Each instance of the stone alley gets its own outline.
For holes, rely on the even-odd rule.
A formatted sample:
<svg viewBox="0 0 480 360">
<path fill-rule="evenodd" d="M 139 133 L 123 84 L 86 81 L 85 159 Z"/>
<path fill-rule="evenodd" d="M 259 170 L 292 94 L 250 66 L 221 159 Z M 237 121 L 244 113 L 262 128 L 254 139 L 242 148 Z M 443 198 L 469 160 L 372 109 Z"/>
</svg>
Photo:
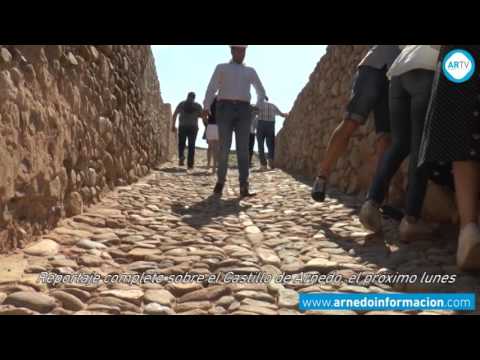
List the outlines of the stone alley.
<svg viewBox="0 0 480 360">
<path fill-rule="evenodd" d="M 238 196 L 237 171 L 230 170 L 228 183 L 222 200 L 210 196 L 216 179 L 201 166 L 189 174 L 172 163 L 165 163 L 137 182 L 105 194 L 100 202 L 85 210 L 83 214 L 62 220 L 55 229 L 21 250 L 17 249 L 0 256 L 0 314 L 88 314 L 218 315 L 287 315 L 302 314 L 298 309 L 298 293 L 303 292 L 378 293 L 399 292 L 480 292 L 480 278 L 476 275 L 459 273 L 455 264 L 456 238 L 454 229 L 447 228 L 430 241 L 406 245 L 397 240 L 397 222 L 386 220 L 384 236 L 374 236 L 363 229 L 356 216 L 362 199 L 331 192 L 325 204 L 314 203 L 310 197 L 310 183 L 277 170 L 262 172 L 253 169 L 251 183 L 258 196 L 240 201 Z M 100 275 L 153 273 L 166 275 L 235 273 L 240 274 L 337 274 L 346 279 L 359 273 L 457 274 L 454 284 L 404 284 L 391 286 L 381 283 L 350 284 L 346 282 L 317 284 L 287 283 L 209 284 L 205 282 L 124 284 L 47 284 L 38 281 L 40 274 L 46 272 L 61 275 L 80 273 L 95 273 Z M 305 314 L 358 314 L 352 311 L 333 312 L 318 311 Z M 452 314 L 444 312 L 420 312 L 420 314 Z M 206 160 L 201 153 L 201 165 Z"/>
</svg>

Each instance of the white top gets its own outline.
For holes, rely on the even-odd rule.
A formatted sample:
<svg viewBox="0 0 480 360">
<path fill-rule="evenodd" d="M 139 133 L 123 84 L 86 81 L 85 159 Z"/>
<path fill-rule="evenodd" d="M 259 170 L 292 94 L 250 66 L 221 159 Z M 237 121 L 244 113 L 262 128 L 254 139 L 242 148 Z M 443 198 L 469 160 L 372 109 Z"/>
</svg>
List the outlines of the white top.
<svg viewBox="0 0 480 360">
<path fill-rule="evenodd" d="M 439 54 L 438 46 L 434 45 L 404 45 L 401 53 L 392 65 L 386 76 L 390 79 L 416 69 L 422 69 L 436 71 Z"/>
<path fill-rule="evenodd" d="M 263 102 L 266 95 L 265 90 L 255 70 L 242 64 L 232 62 L 224 64 L 221 64 L 217 66 L 209 84 L 204 101 L 204 108 L 209 109 L 218 90 L 217 100 L 232 100 L 250 102 L 251 98 L 250 89 L 252 84 L 256 91 L 258 100 L 257 105 Z"/>
<path fill-rule="evenodd" d="M 282 115 L 281 111 L 273 104 L 265 101 L 258 106 L 259 109 L 258 120 L 269 121 L 274 122 L 276 118 L 277 114 L 278 116 Z"/>
</svg>

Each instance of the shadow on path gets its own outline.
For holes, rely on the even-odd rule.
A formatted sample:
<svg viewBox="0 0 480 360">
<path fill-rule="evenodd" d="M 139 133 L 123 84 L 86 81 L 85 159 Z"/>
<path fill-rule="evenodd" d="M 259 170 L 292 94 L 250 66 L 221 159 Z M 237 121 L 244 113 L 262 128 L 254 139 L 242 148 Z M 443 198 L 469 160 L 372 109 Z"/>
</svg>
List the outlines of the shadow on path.
<svg viewBox="0 0 480 360">
<path fill-rule="evenodd" d="M 195 228 L 199 228 L 212 223 L 214 218 L 222 217 L 226 217 L 230 215 L 236 215 L 247 210 L 252 206 L 244 204 L 240 205 L 240 199 L 232 199 L 224 200 L 215 195 L 212 195 L 206 199 L 192 205 L 184 204 L 177 202 L 172 205 L 172 211 L 177 214 L 182 216 L 182 221 Z"/>
<path fill-rule="evenodd" d="M 195 172 L 188 174 L 193 177 L 214 176 L 210 171 L 206 170 L 207 171 Z"/>
<path fill-rule="evenodd" d="M 319 220 L 311 225 L 317 231 L 322 231 L 327 239 L 327 240 L 335 243 L 350 255 L 358 258 L 358 263 L 371 263 L 376 265 L 380 268 L 386 268 L 397 271 L 402 269 L 408 269 L 407 263 L 416 263 L 413 269 L 408 270 L 409 273 L 413 272 L 418 273 L 424 272 L 431 273 L 447 273 L 447 271 L 440 269 L 442 265 L 448 265 L 453 266 L 455 263 L 455 255 L 456 243 L 454 240 L 458 231 L 457 227 L 450 225 L 443 225 L 437 230 L 436 235 L 429 240 L 415 242 L 407 244 L 399 242 L 397 230 L 392 228 L 392 224 L 384 226 L 385 234 L 372 234 L 365 236 L 353 236 L 340 234 L 341 230 L 334 227 L 336 223 L 332 222 Z M 434 258 L 429 257 L 427 251 L 433 249 L 436 255 L 444 256 L 440 263 Z M 398 249 L 393 253 L 390 247 L 393 246 Z M 447 259 L 447 263 L 443 262 Z"/>
<path fill-rule="evenodd" d="M 384 214 L 384 234 L 372 234 L 365 236 L 348 235 L 341 233 L 346 231 L 339 228 L 335 228 L 336 222 L 320 218 L 311 225 L 317 231 L 322 231 L 328 240 L 333 242 L 352 256 L 357 257 L 360 263 L 372 263 L 381 268 L 397 269 L 410 269 L 408 265 L 416 263 L 414 267 L 415 272 L 427 272 L 434 271 L 446 274 L 446 270 L 440 269 L 444 266 L 455 266 L 456 240 L 459 229 L 454 225 L 442 223 L 430 240 L 419 241 L 408 244 L 400 242 L 398 236 L 398 225 L 403 216 L 402 209 L 387 206 L 381 209 Z M 347 208 L 352 210 L 352 214 L 358 214 L 362 203 L 360 198 L 344 194 L 334 187 L 330 187 L 328 191 L 328 197 Z M 297 181 L 310 187 L 313 185 L 314 179 L 307 176 L 289 173 Z M 392 252 L 391 247 L 398 249 Z"/>
<path fill-rule="evenodd" d="M 168 173 L 175 174 L 181 173 L 185 173 L 188 171 L 184 168 L 176 167 L 171 167 L 169 168 L 160 168 L 156 169 L 156 171 Z"/>
</svg>

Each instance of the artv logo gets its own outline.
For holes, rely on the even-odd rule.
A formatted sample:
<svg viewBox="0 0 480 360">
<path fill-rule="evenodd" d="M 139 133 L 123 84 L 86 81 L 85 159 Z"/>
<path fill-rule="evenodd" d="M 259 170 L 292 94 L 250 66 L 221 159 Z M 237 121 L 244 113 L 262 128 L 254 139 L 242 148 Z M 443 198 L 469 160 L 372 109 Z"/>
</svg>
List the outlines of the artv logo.
<svg viewBox="0 0 480 360">
<path fill-rule="evenodd" d="M 475 61 L 472 55 L 467 51 L 460 49 L 455 49 L 447 54 L 443 62 L 442 66 L 443 72 L 447 78 L 451 81 L 455 83 L 463 83 L 471 79 L 475 71 Z"/>
</svg>

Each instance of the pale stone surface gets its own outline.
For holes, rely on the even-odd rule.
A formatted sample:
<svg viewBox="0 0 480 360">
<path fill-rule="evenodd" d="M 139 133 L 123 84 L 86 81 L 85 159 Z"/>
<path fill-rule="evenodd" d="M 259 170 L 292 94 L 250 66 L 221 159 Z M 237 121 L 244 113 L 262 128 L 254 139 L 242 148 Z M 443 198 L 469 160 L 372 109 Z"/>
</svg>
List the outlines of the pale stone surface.
<svg viewBox="0 0 480 360">
<path fill-rule="evenodd" d="M 238 204 L 236 184 L 237 170 L 230 170 L 224 198 L 218 202 L 208 199 L 214 179 L 201 171 L 188 175 L 177 170 L 176 163 L 167 163 L 136 184 L 115 189 L 80 217 L 63 220 L 60 226 L 40 238 L 58 243 L 57 255 L 32 256 L 21 250 L 11 255 L 0 257 L 0 314 L 113 315 L 174 315 L 303 315 L 298 309 L 299 293 L 333 292 L 348 293 L 372 293 L 417 290 L 427 287 L 436 291 L 472 292 L 479 288 L 480 281 L 476 275 L 460 274 L 455 265 L 456 233 L 442 232 L 433 240 L 406 245 L 398 243 L 398 223 L 385 221 L 383 235 L 375 240 L 363 232 L 355 212 L 362 200 L 336 192 L 323 204 L 313 203 L 310 198 L 310 188 L 283 171 L 252 172 L 251 182 L 259 194 Z M 346 279 L 365 272 L 376 274 L 389 271 L 403 273 L 423 272 L 457 274 L 457 281 L 447 286 L 414 284 L 406 286 L 392 286 L 380 283 L 368 284 L 361 282 L 346 283 Z M 41 269 L 54 274 L 96 273 L 117 278 L 109 283 L 85 283 L 45 284 L 38 281 Z M 344 277 L 339 283 L 312 282 L 306 276 L 328 276 L 334 273 Z M 341 312 L 313 311 L 305 315 L 358 314 L 350 311 Z M 252 241 L 249 235 L 257 234 L 265 238 L 260 242 Z M 205 154 L 200 150 L 197 159 L 201 165 L 205 160 Z M 226 271 L 232 271 L 229 283 L 225 284 Z M 102 244 L 101 249 L 85 245 Z M 101 174 L 96 169 L 96 182 Z M 453 312 L 434 312 L 446 315 Z"/>
<path fill-rule="evenodd" d="M 289 289 L 281 289 L 279 293 L 279 299 L 278 303 L 279 307 L 294 308 L 298 307 L 299 300 L 299 296 L 297 292 L 293 290 Z"/>
<path fill-rule="evenodd" d="M 269 249 L 262 248 L 258 248 L 260 249 L 257 249 L 257 254 L 262 262 L 265 264 L 268 264 L 278 266 L 282 263 L 281 262 L 280 258 L 275 254 L 275 252 Z"/>
<path fill-rule="evenodd" d="M 171 309 L 165 306 L 155 303 L 151 303 L 146 305 L 144 309 L 144 313 L 150 315 L 175 315 L 175 312 Z"/>
<path fill-rule="evenodd" d="M 27 265 L 27 261 L 22 254 L 17 255 L 5 256 L 0 255 L 0 284 L 18 281 L 20 279 L 21 279 Z"/>
<path fill-rule="evenodd" d="M 164 306 L 170 306 L 174 303 L 175 299 L 175 298 L 169 291 L 165 290 L 161 289 L 163 290 L 147 290 L 145 293 L 144 299 L 146 303 L 157 303 Z"/>
<path fill-rule="evenodd" d="M 63 308 L 67 310 L 78 311 L 82 310 L 85 308 L 85 304 L 79 299 L 73 295 L 63 291 L 54 291 L 50 293 L 50 295 L 55 298 L 62 303 Z"/>
<path fill-rule="evenodd" d="M 129 289 L 116 289 L 114 290 L 110 290 L 104 291 L 100 294 L 107 296 L 113 296 L 124 300 L 131 301 L 135 303 L 140 303 L 140 301 L 144 296 L 144 294 L 142 290 Z"/>
<path fill-rule="evenodd" d="M 36 243 L 35 243 L 31 245 L 24 249 L 24 252 L 29 255 L 38 256 L 53 256 L 57 254 L 59 250 L 59 244 L 52 240 L 46 239 Z"/>
<path fill-rule="evenodd" d="M 56 302 L 54 298 L 41 293 L 26 291 L 22 292 L 17 292 L 10 295 L 4 300 L 4 305 L 12 305 L 18 307 L 22 307 L 26 308 L 42 313 L 46 313 L 52 310 L 56 306 Z"/>
</svg>

